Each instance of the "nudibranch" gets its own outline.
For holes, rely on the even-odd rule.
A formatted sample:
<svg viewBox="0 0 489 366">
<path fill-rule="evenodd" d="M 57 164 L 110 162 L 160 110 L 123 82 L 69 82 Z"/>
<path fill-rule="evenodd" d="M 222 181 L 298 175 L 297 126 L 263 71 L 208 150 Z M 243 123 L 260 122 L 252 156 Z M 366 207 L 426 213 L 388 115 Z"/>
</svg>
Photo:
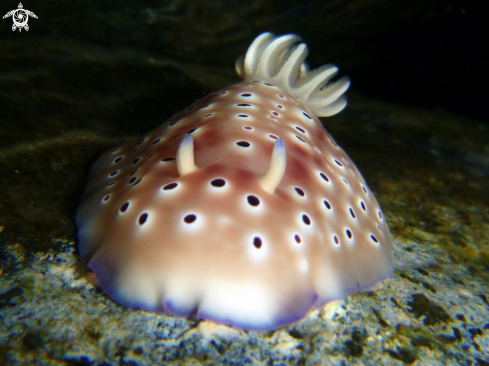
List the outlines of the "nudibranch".
<svg viewBox="0 0 489 366">
<path fill-rule="evenodd" d="M 264 32 L 253 41 L 246 54 L 236 61 L 237 72 L 244 81 L 207 96 L 175 115 L 143 138 L 103 154 L 91 169 L 89 182 L 76 215 L 80 255 L 94 273 L 102 289 L 114 300 L 122 305 L 179 316 L 193 316 L 249 330 L 271 330 L 301 319 L 312 309 L 317 308 L 332 300 L 345 298 L 349 292 L 365 289 L 392 274 L 392 240 L 383 212 L 356 166 L 323 127 L 318 117 L 335 115 L 346 106 L 344 94 L 350 84 L 347 77 L 331 82 L 338 69 L 332 64 L 310 71 L 306 65 L 307 47 L 297 35 L 276 36 Z"/>
</svg>

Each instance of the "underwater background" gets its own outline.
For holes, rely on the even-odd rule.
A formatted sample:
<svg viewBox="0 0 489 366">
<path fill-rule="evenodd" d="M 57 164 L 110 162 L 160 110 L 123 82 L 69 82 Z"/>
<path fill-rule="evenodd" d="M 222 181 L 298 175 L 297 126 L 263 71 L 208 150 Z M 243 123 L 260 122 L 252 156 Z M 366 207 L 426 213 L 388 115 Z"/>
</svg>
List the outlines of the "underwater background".
<svg viewBox="0 0 489 366">
<path fill-rule="evenodd" d="M 75 365 L 212 365 L 216 364 L 323 365 L 428 365 L 489 365 L 489 114 L 486 101 L 488 78 L 486 2 L 482 1 L 289 1 L 179 0 L 169 1 L 23 1 L 23 7 L 35 13 L 39 19 L 29 17 L 29 31 L 12 30 L 12 17 L 0 21 L 0 365 L 64 364 Z M 351 294 L 345 301 L 335 301 L 300 322 L 273 332 L 248 332 L 188 319 L 176 318 L 120 307 L 83 278 L 86 270 L 78 255 L 74 215 L 91 165 L 102 151 L 149 131 L 200 97 L 239 81 L 233 63 L 257 35 L 265 31 L 299 34 L 309 46 L 308 62 L 313 68 L 330 61 L 352 80 L 346 110 L 322 122 L 358 166 L 383 209 L 395 240 L 395 275 L 368 291 Z M 15 0 L 0 2 L 1 16 L 19 6 Z"/>
</svg>

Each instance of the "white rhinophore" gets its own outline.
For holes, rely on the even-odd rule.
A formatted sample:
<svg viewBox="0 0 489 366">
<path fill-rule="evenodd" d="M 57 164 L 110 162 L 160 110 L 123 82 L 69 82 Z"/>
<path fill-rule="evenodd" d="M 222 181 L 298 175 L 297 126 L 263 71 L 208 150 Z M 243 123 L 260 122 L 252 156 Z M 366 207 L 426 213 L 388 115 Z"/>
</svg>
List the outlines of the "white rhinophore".
<svg viewBox="0 0 489 366">
<path fill-rule="evenodd" d="M 189 134 L 183 139 L 178 148 L 175 160 L 176 160 L 177 167 L 179 175 L 182 176 L 193 172 L 198 169 L 194 162 L 194 149 L 193 138 L 191 134 Z"/>
<path fill-rule="evenodd" d="M 260 184 L 263 189 L 270 193 L 274 193 L 275 190 L 281 181 L 285 171 L 286 165 L 286 152 L 282 137 L 275 142 L 269 166 L 266 173 L 260 178 Z"/>
</svg>

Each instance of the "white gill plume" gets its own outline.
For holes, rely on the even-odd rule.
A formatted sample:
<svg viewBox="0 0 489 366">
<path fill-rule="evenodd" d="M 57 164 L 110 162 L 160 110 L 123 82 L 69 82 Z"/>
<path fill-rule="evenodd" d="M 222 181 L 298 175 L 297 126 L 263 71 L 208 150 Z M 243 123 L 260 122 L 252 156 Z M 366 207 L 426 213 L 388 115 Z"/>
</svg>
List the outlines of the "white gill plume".
<svg viewBox="0 0 489 366">
<path fill-rule="evenodd" d="M 298 43 L 302 39 L 296 35 L 288 35 L 276 37 L 271 33 L 263 33 L 254 40 L 244 57 L 239 57 L 236 62 L 236 69 L 239 76 L 248 81 L 261 80 L 266 80 L 278 86 L 294 95 L 303 103 L 317 116 L 324 117 L 333 115 L 341 111 L 347 104 L 346 99 L 343 95 L 350 85 L 349 77 L 343 77 L 334 82 L 329 81 L 338 73 L 338 68 L 332 64 L 325 65 L 315 70 L 309 71 L 304 61 L 308 53 L 306 43 Z"/>
</svg>

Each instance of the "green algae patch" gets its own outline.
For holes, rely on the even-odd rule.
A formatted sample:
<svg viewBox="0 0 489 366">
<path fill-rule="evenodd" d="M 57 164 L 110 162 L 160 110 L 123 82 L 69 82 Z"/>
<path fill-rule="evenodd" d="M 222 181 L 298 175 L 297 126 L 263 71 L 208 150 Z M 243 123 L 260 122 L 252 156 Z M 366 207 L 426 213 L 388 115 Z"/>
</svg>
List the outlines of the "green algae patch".
<svg viewBox="0 0 489 366">
<path fill-rule="evenodd" d="M 407 303 L 410 307 L 409 311 L 413 313 L 417 318 L 424 316 L 423 323 L 428 326 L 434 325 L 441 322 L 447 322 L 452 319 L 447 312 L 440 306 L 429 300 L 424 294 L 419 293 L 411 295 L 412 300 Z"/>
<path fill-rule="evenodd" d="M 402 272 L 398 275 L 401 277 L 413 283 L 420 285 L 434 293 L 436 293 L 436 291 L 435 287 L 429 284 L 428 282 L 414 278 L 405 273 Z"/>
<path fill-rule="evenodd" d="M 381 312 L 375 308 L 372 307 L 372 311 L 373 313 L 377 319 L 379 323 L 382 327 L 388 327 L 389 325 L 384 319 Z"/>
<path fill-rule="evenodd" d="M 397 347 L 397 349 L 395 350 L 387 350 L 387 353 L 392 357 L 396 359 L 401 361 L 406 364 L 412 364 L 417 359 L 416 355 L 414 351 L 408 348 L 402 347 Z"/>
<path fill-rule="evenodd" d="M 18 287 L 13 287 L 15 288 L 10 289 L 4 293 L 0 294 L 0 309 L 7 306 L 9 307 L 16 306 L 18 303 L 18 297 L 22 295 L 24 292 L 22 288 Z"/>
<path fill-rule="evenodd" d="M 344 342 L 344 343 L 346 350 L 345 354 L 348 356 L 355 357 L 361 357 L 363 354 L 363 342 L 366 336 L 365 331 L 366 330 L 354 329 L 351 333 L 351 339 L 348 340 Z"/>
</svg>

